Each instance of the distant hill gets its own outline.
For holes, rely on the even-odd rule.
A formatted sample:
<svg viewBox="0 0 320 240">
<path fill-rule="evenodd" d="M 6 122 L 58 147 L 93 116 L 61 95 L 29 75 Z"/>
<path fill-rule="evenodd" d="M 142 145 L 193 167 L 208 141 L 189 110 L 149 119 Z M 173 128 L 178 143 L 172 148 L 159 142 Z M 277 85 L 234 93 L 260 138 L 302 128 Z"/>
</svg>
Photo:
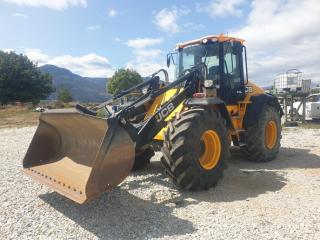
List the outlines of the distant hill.
<svg viewBox="0 0 320 240">
<path fill-rule="evenodd" d="M 106 100 L 112 96 L 106 93 L 106 88 L 107 78 L 95 78 L 83 77 L 79 75 L 73 73 L 67 69 L 58 67 L 53 65 L 44 65 L 39 68 L 42 73 L 49 73 L 53 78 L 53 83 L 56 88 L 57 89 L 62 87 L 68 89 L 71 93 L 73 97 L 76 101 L 87 102 L 102 102 Z M 53 100 L 57 99 L 57 94 L 56 92 L 49 96 L 49 99 Z"/>
<path fill-rule="evenodd" d="M 262 86 L 262 89 L 265 90 L 271 90 L 273 86 L 271 85 L 267 86 Z"/>
</svg>

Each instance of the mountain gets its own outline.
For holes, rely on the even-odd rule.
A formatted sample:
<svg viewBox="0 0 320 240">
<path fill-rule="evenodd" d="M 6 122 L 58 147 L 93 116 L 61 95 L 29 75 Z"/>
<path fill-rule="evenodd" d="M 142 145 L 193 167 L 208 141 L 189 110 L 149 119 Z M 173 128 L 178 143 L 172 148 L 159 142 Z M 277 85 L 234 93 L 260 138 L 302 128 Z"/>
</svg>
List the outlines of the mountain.
<svg viewBox="0 0 320 240">
<path fill-rule="evenodd" d="M 40 67 L 39 66 L 39 70 L 43 73 L 48 73 L 52 76 L 53 80 L 53 84 L 57 90 L 62 87 L 70 91 L 74 100 L 82 102 L 102 102 L 110 98 L 112 96 L 106 93 L 106 88 L 107 78 L 95 78 L 83 77 L 79 75 L 73 73 L 65 68 L 61 68 L 56 66 L 47 64 Z M 57 99 L 57 92 L 56 92 L 49 96 L 49 99 L 53 100 Z"/>
<path fill-rule="evenodd" d="M 262 89 L 265 90 L 271 90 L 273 86 L 274 85 L 270 85 L 268 86 L 262 86 Z"/>
</svg>

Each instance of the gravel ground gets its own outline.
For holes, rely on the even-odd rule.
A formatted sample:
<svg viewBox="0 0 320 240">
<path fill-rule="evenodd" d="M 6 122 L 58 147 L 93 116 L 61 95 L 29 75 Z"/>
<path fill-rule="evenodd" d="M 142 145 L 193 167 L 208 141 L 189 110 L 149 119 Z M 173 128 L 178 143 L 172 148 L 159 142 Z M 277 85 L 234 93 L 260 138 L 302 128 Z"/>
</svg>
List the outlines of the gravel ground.
<svg viewBox="0 0 320 240">
<path fill-rule="evenodd" d="M 295 128 L 283 131 L 282 147 L 278 159 L 269 163 L 257 164 L 243 161 L 235 153 L 230 160 L 229 166 L 217 187 L 205 192 L 191 193 L 177 191 L 172 184 L 163 174 L 158 153 L 146 169 L 131 175 L 117 188 L 86 205 L 78 205 L 33 181 L 21 173 L 21 162 L 35 130 L 31 127 L 18 129 L 0 129 L 0 238 L 7 239 L 169 239 L 320 239 L 320 130 L 302 129 Z"/>
</svg>

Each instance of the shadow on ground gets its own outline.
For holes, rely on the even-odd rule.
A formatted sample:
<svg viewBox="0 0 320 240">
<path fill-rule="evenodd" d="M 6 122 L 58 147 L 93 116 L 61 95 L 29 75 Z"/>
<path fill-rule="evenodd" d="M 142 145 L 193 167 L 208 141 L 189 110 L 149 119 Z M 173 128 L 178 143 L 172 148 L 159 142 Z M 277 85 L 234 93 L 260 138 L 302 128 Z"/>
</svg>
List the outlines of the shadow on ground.
<svg viewBox="0 0 320 240">
<path fill-rule="evenodd" d="M 190 192 L 180 190 L 174 198 L 163 201 L 160 203 L 167 204 L 172 203 L 178 207 L 185 206 L 191 204 L 195 204 L 202 201 L 209 202 L 231 202 L 245 200 L 256 197 L 267 192 L 274 192 L 278 191 L 286 185 L 286 181 L 285 174 L 253 168 L 242 169 L 241 165 L 233 161 L 229 163 L 229 167 L 225 171 L 223 177 L 215 188 L 212 188 L 207 191 Z M 149 176 L 147 178 L 140 180 L 134 180 L 125 182 L 124 185 L 130 190 L 141 188 L 148 189 L 150 185 L 157 184 L 167 187 L 169 189 L 178 189 L 172 182 L 168 180 L 164 173 L 159 174 L 159 171 L 162 171 L 162 165 L 158 162 L 152 162 L 150 167 L 154 170 L 158 170 L 157 174 Z M 147 181 L 150 184 L 146 184 Z"/>
<path fill-rule="evenodd" d="M 194 232 L 196 230 L 191 222 L 178 218 L 172 214 L 173 209 L 163 204 L 155 203 L 141 199 L 120 188 L 117 188 L 109 193 L 104 194 L 94 201 L 83 205 L 79 205 L 61 196 L 54 192 L 45 194 L 40 196 L 41 199 L 84 228 L 94 234 L 99 238 L 104 239 L 132 239 L 159 238 L 165 236 L 182 235 Z"/>
<path fill-rule="evenodd" d="M 145 169 L 132 174 L 134 180 L 128 180 L 121 185 L 125 189 L 117 188 L 109 193 L 104 194 L 94 201 L 88 204 L 83 205 L 79 205 L 55 193 L 48 193 L 40 196 L 40 198 L 87 230 L 93 233 L 98 237 L 103 239 L 142 238 L 156 238 L 165 236 L 182 235 L 194 232 L 196 230 L 191 222 L 179 218 L 173 215 L 174 208 L 178 207 L 182 207 L 203 202 L 217 203 L 222 202 L 247 201 L 260 195 L 269 192 L 276 192 L 281 190 L 286 184 L 286 169 L 303 168 L 320 168 L 320 156 L 310 153 L 308 149 L 282 148 L 278 156 L 274 161 L 266 163 L 255 163 L 244 161 L 238 153 L 234 153 L 224 174 L 224 178 L 219 182 L 217 186 L 206 191 L 195 192 L 177 191 L 172 182 L 168 180 L 159 161 L 152 161 L 150 165 Z M 151 200 L 149 202 L 129 193 L 126 189 L 131 190 L 139 189 L 151 192 Z M 157 190 L 151 189 L 156 185 L 161 185 L 166 192 L 173 193 L 171 198 L 161 199 L 157 199 Z M 142 179 L 134 179 L 135 176 L 145 177 Z"/>
<path fill-rule="evenodd" d="M 306 169 L 320 168 L 320 155 L 315 154 L 310 152 L 310 149 L 306 149 L 292 148 L 282 147 L 276 159 L 270 162 L 264 163 L 255 163 L 244 161 L 240 154 L 234 154 L 235 156 L 230 160 L 236 164 L 240 164 L 243 167 L 255 169 L 278 170 L 294 169 L 296 168 L 301 169 L 305 168 Z M 311 148 L 318 147 L 318 143 L 316 141 L 313 145 L 307 146 Z"/>
<path fill-rule="evenodd" d="M 233 153 L 223 177 L 215 188 L 212 188 L 207 191 L 193 192 L 179 191 L 178 197 L 164 201 L 165 204 L 170 202 L 174 203 L 178 206 L 184 206 L 190 204 L 186 199 L 189 198 L 193 199 L 192 203 L 196 203 L 200 201 L 213 202 L 229 202 L 247 200 L 268 192 L 276 192 L 282 189 L 286 184 L 286 170 L 298 168 L 301 169 L 320 168 L 320 156 L 312 153 L 308 149 L 286 148 L 281 148 L 280 153 L 274 161 L 263 163 L 257 163 L 246 161 L 239 151 L 233 151 Z M 147 175 L 147 178 L 140 180 L 134 180 L 124 183 L 129 189 L 148 188 L 148 184 L 144 182 L 150 182 L 150 184 L 159 184 L 172 189 L 176 188 L 172 182 L 167 180 L 160 162 L 152 162 L 147 169 L 136 173 L 138 175 Z"/>
</svg>

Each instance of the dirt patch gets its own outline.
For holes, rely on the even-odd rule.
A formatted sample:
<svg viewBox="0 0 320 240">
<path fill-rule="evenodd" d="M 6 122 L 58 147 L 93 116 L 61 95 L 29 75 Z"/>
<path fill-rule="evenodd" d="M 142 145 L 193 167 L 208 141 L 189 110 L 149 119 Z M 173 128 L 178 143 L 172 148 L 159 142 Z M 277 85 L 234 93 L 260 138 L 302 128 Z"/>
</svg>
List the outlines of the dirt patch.
<svg viewBox="0 0 320 240">
<path fill-rule="evenodd" d="M 27 107 L 8 107 L 10 108 L 0 109 L 0 129 L 3 128 L 19 128 L 29 126 L 34 126 L 38 124 L 39 113 L 35 112 L 34 112 Z"/>
</svg>

